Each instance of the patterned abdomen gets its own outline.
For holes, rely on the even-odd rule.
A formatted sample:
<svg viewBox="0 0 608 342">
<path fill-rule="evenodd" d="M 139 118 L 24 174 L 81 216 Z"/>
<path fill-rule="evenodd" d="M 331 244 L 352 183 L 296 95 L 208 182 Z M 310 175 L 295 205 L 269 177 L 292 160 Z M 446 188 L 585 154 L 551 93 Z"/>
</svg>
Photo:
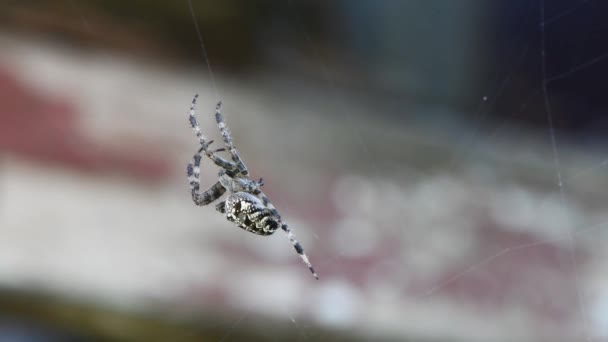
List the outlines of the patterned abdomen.
<svg viewBox="0 0 608 342">
<path fill-rule="evenodd" d="M 272 215 L 271 211 L 263 205 L 262 201 L 252 194 L 244 192 L 238 192 L 231 195 L 226 199 L 225 206 L 225 211 L 227 219 L 247 231 L 260 235 L 272 235 L 280 225 L 279 219 Z"/>
</svg>

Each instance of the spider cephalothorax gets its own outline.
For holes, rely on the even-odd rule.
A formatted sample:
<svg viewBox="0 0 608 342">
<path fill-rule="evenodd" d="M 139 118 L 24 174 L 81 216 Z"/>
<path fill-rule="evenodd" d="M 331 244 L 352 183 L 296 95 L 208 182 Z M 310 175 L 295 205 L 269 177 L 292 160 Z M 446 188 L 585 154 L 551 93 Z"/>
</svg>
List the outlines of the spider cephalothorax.
<svg viewBox="0 0 608 342">
<path fill-rule="evenodd" d="M 221 113 L 221 102 L 217 104 L 215 116 L 222 137 L 231 157 L 231 161 L 226 160 L 215 153 L 226 150 L 225 147 L 211 151 L 208 147 L 214 142 L 204 137 L 195 117 L 195 108 L 198 95 L 195 95 L 189 113 L 189 121 L 199 141 L 200 147 L 187 167 L 187 172 L 191 188 L 192 198 L 195 204 L 202 206 L 209 204 L 217 200 L 228 190 L 229 195 L 226 200 L 218 203 L 215 208 L 224 215 L 225 213 L 227 219 L 246 231 L 260 235 L 272 235 L 279 227 L 288 234 L 288 238 L 303 261 L 307 265 L 314 277 L 318 279 L 317 275 L 302 248 L 289 228 L 287 224 L 283 222 L 278 212 L 261 189 L 264 183 L 262 179 L 255 181 L 248 178 L 248 171 L 233 144 L 231 136 Z M 220 169 L 217 182 L 204 192 L 200 192 L 200 166 L 203 154 L 212 160 Z"/>
</svg>

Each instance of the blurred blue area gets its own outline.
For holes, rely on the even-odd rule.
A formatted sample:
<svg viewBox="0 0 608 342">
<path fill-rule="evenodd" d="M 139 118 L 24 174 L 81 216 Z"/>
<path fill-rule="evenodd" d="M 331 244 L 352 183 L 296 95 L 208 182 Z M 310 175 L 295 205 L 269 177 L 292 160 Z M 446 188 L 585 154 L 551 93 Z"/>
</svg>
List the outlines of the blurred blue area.
<svg viewBox="0 0 608 342">
<path fill-rule="evenodd" d="M 0 316 L 0 342 L 75 342 L 94 341 L 98 339 L 90 337 L 80 337 L 60 330 L 59 328 L 46 326 L 35 322 L 13 318 L 13 319 Z"/>
</svg>

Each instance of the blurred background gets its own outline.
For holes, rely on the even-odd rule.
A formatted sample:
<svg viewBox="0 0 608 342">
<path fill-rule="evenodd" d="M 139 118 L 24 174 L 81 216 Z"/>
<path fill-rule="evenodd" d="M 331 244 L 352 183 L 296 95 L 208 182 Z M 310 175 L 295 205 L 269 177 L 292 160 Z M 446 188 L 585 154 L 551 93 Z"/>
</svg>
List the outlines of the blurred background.
<svg viewBox="0 0 608 342">
<path fill-rule="evenodd" d="M 607 145 L 608 3 L 599 0 L 409 1 L 146 1 L 7 1 L 0 8 L 0 341 L 608 341 L 607 190 Z M 321 278 L 315 282 L 281 231 L 270 237 L 255 236 L 235 227 L 211 207 L 193 205 L 185 172 L 187 164 L 198 147 L 186 115 L 194 93 L 200 94 L 197 114 L 205 135 L 220 138 L 212 114 L 219 99 L 236 145 L 254 178 L 265 177 L 265 190 L 301 242 Z M 217 168 L 204 159 L 201 179 L 205 189 L 216 181 Z"/>
</svg>

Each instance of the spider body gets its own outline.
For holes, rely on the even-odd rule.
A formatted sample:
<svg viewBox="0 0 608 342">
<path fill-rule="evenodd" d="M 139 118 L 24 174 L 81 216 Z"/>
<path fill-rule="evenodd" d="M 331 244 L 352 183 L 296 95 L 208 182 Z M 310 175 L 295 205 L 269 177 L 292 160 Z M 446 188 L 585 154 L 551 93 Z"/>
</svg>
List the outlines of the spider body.
<svg viewBox="0 0 608 342">
<path fill-rule="evenodd" d="M 225 203 L 225 211 L 227 219 L 249 232 L 260 235 L 271 235 L 276 231 L 280 223 L 280 218 L 274 217 L 271 211 L 266 208 L 260 199 L 249 193 L 243 192 L 239 192 L 229 196 Z"/>
<path fill-rule="evenodd" d="M 306 264 L 313 275 L 318 280 L 317 275 L 302 247 L 270 201 L 261 189 L 264 183 L 262 179 L 255 181 L 248 178 L 249 172 L 233 144 L 231 136 L 221 113 L 221 102 L 217 104 L 215 118 L 226 147 L 230 154 L 232 160 L 227 160 L 218 155 L 217 152 L 226 151 L 225 147 L 210 151 L 209 147 L 214 141 L 207 140 L 202 133 L 195 116 L 195 108 L 198 95 L 195 95 L 189 113 L 189 121 L 199 141 L 200 147 L 187 167 L 187 172 L 191 190 L 192 199 L 196 205 L 203 206 L 218 200 L 226 191 L 230 194 L 225 201 L 220 201 L 216 206 L 216 210 L 225 215 L 228 221 L 249 232 L 259 235 L 265 236 L 273 234 L 280 227 L 285 233 L 302 260 Z M 220 168 L 217 182 L 204 192 L 200 192 L 200 167 L 203 154 Z"/>
</svg>

